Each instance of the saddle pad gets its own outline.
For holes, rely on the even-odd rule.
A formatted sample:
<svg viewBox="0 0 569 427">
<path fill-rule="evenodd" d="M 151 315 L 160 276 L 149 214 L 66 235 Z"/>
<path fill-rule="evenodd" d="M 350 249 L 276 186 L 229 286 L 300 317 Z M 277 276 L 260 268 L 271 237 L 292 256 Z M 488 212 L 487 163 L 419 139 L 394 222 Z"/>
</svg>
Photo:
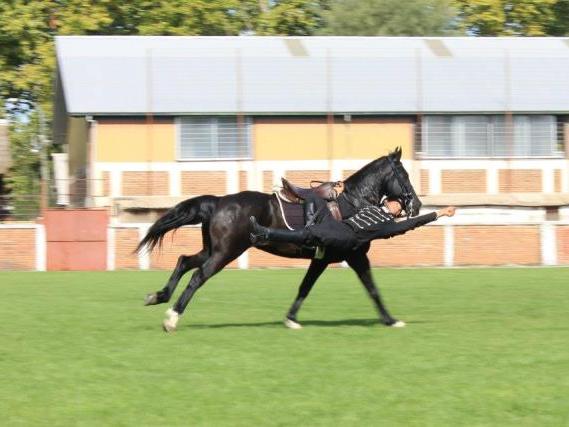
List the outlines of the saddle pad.
<svg viewBox="0 0 569 427">
<path fill-rule="evenodd" d="M 282 207 L 282 212 L 285 220 L 289 227 L 293 229 L 302 229 L 304 226 L 304 209 L 302 204 L 288 202 L 280 198 L 280 203 Z"/>
</svg>

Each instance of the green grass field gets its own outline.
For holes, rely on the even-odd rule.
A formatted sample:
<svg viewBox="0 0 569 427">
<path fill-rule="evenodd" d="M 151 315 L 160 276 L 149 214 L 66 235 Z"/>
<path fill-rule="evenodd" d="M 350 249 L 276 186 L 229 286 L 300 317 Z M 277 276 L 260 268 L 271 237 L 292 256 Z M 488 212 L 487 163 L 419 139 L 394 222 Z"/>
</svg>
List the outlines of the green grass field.
<svg viewBox="0 0 569 427">
<path fill-rule="evenodd" d="M 390 329 L 377 324 L 375 310 L 352 271 L 336 268 L 325 273 L 298 316 L 305 328 L 299 331 L 285 329 L 280 323 L 296 292 L 303 270 L 223 271 L 201 289 L 184 315 L 175 334 L 165 335 L 160 327 L 166 305 L 142 307 L 143 295 L 162 286 L 169 273 L 161 272 L 73 273 L 0 273 L 0 425 L 169 426 L 173 425 L 250 426 L 294 425 L 309 426 L 485 426 L 569 426 L 569 269 L 374 270 L 391 313 L 409 324 L 405 329 Z"/>
</svg>

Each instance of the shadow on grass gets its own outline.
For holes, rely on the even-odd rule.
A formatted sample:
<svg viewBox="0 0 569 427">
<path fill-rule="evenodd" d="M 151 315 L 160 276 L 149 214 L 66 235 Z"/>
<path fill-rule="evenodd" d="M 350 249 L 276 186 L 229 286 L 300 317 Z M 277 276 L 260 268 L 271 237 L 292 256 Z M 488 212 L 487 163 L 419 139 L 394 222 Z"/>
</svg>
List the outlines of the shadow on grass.
<svg viewBox="0 0 569 427">
<path fill-rule="evenodd" d="M 321 327 L 343 327 L 347 326 L 354 327 L 380 327 L 384 326 L 375 318 L 373 319 L 351 319 L 329 320 L 307 320 L 299 322 L 306 327 L 312 326 Z M 283 327 L 283 321 L 273 321 L 271 322 L 261 322 L 239 323 L 204 324 L 188 324 L 181 326 L 184 328 L 207 329 L 234 328 L 268 328 Z M 410 324 L 427 323 L 423 321 L 406 322 Z"/>
</svg>

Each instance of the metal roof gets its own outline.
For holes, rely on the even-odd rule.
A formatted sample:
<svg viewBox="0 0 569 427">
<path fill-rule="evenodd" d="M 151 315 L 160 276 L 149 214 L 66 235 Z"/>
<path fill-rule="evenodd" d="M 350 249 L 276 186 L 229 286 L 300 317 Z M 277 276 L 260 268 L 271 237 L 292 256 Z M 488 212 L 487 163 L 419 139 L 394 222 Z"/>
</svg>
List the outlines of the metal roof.
<svg viewBox="0 0 569 427">
<path fill-rule="evenodd" d="M 445 38 L 385 37 L 218 37 L 67 36 L 56 38 L 57 58 L 68 112 L 72 114 L 230 114 L 238 112 L 262 114 L 343 113 L 375 113 L 392 114 L 424 112 L 569 112 L 569 38 L 483 38 L 467 37 Z"/>
</svg>

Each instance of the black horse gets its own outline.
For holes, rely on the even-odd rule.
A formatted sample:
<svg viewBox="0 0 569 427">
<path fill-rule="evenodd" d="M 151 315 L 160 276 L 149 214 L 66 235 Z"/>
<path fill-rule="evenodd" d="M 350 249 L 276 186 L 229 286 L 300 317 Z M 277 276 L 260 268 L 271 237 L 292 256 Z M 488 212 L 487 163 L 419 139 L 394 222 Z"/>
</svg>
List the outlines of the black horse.
<svg viewBox="0 0 569 427">
<path fill-rule="evenodd" d="M 197 290 L 210 278 L 251 246 L 249 238 L 249 217 L 254 216 L 261 225 L 286 229 L 275 195 L 251 191 L 245 191 L 221 197 L 206 195 L 186 200 L 173 207 L 154 223 L 138 246 L 137 252 L 146 247 L 151 251 L 156 245 L 160 245 L 166 233 L 186 225 L 202 223 L 203 250 L 191 256 L 181 255 L 173 272 L 164 288 L 146 297 L 145 305 L 165 303 L 170 300 L 181 277 L 191 269 L 196 268 L 186 288 L 172 309 L 168 310 L 163 326 L 167 332 L 175 330 L 178 319 Z M 348 217 L 360 208 L 369 204 L 378 204 L 383 196 L 396 197 L 403 199 L 407 215 L 416 216 L 421 205 L 400 160 L 402 151 L 398 148 L 393 152 L 369 163 L 344 181 L 344 190 L 337 199 L 343 217 Z M 402 326 L 406 325 L 391 316 L 382 301 L 378 290 L 373 281 L 368 257 L 369 243 L 355 250 L 342 253 L 327 249 L 322 259 L 314 259 L 314 250 L 301 247 L 295 244 L 267 242 L 257 248 L 277 255 L 294 258 L 312 258 L 311 263 L 299 289 L 298 294 L 285 319 L 285 325 L 296 329 L 301 327 L 297 320 L 297 313 L 318 278 L 330 263 L 345 261 L 356 272 L 380 314 L 380 321 L 387 326 Z"/>
</svg>

